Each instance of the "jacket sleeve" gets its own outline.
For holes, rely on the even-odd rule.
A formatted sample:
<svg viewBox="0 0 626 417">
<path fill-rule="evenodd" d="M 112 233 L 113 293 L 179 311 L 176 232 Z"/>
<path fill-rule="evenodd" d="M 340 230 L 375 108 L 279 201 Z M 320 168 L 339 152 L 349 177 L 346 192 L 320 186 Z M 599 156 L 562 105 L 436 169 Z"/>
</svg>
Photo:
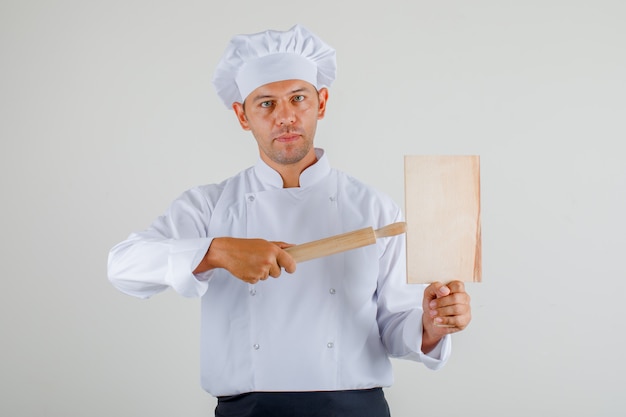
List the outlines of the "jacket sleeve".
<svg viewBox="0 0 626 417">
<path fill-rule="evenodd" d="M 212 211 L 212 206 L 209 201 L 208 194 L 197 188 L 184 193 L 170 205 L 166 213 L 155 220 L 146 230 L 134 233 L 111 249 L 108 258 L 108 277 L 113 286 L 127 294 L 141 298 L 148 298 L 170 287 L 183 296 L 192 297 L 201 296 L 207 289 L 211 272 L 196 275 L 192 272 L 202 259 L 212 242 L 212 238 L 208 236 L 208 226 Z"/>
<path fill-rule="evenodd" d="M 381 239 L 380 250 L 380 264 L 377 295 L 378 310 L 377 319 L 381 337 L 389 356 L 422 362 L 427 368 L 435 370 L 444 366 L 451 354 L 451 339 L 450 335 L 445 336 L 433 351 L 426 355 L 421 351 L 422 335 L 422 318 L 423 314 L 422 303 L 425 284 L 406 284 L 406 254 L 405 235 Z M 400 212 L 393 221 L 402 221 Z"/>
</svg>

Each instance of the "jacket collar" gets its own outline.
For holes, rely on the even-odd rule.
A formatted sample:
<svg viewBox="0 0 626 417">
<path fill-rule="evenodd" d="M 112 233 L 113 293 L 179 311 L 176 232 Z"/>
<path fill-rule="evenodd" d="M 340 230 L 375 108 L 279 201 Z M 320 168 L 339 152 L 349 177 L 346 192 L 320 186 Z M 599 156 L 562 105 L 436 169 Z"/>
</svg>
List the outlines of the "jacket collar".
<svg viewBox="0 0 626 417">
<path fill-rule="evenodd" d="M 300 176 L 300 188 L 310 187 L 325 177 L 330 171 L 330 165 L 323 149 L 319 148 L 315 148 L 317 162 L 304 170 Z M 283 188 L 283 180 L 279 173 L 269 166 L 260 157 L 254 167 L 254 171 L 257 177 L 262 184 L 269 188 Z"/>
</svg>

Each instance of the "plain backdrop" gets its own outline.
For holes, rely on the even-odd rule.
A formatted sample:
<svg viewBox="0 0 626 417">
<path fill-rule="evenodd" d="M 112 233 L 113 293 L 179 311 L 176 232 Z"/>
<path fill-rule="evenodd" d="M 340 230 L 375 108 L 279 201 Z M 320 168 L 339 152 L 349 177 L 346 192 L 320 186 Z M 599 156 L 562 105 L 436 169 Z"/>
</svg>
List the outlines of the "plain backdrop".
<svg viewBox="0 0 626 417">
<path fill-rule="evenodd" d="M 403 206 L 403 156 L 413 154 L 477 154 L 481 156 L 483 248 L 483 283 L 467 285 L 473 304 L 473 323 L 453 339 L 453 356 L 445 368 L 435 373 L 414 362 L 394 361 L 396 383 L 386 391 L 394 417 L 433 416 L 622 416 L 626 410 L 626 359 L 623 353 L 626 310 L 625 224 L 626 171 L 623 153 L 626 129 L 626 3 L 622 0 L 565 0 L 331 1 L 69 0 L 0 0 L 0 183 L 1 189 L 0 416 L 189 416 L 212 416 L 215 401 L 199 386 L 199 302 L 168 291 L 146 301 L 116 292 L 106 278 L 107 251 L 133 231 L 145 228 L 180 192 L 195 185 L 221 181 L 254 163 L 259 155 L 254 141 L 218 99 L 209 79 L 229 39 L 235 34 L 305 25 L 338 50 L 338 77 L 330 92 L 329 109 L 318 129 L 317 145 L 326 149 L 332 164 L 387 193 Z"/>
</svg>

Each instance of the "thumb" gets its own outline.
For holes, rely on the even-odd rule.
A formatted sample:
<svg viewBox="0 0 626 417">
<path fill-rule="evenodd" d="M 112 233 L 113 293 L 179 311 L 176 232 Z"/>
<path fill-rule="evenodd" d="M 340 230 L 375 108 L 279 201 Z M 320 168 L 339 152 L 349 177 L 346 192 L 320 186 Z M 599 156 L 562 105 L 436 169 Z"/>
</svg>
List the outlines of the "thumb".
<svg viewBox="0 0 626 417">
<path fill-rule="evenodd" d="M 280 241 L 272 241 L 271 243 L 275 244 L 276 245 L 282 249 L 285 249 L 296 245 Z"/>
<path fill-rule="evenodd" d="M 291 273 L 295 272 L 296 268 L 296 263 L 292 256 L 287 252 L 283 250 L 278 254 L 277 259 L 277 261 L 280 266 L 283 267 L 286 272 Z"/>
<path fill-rule="evenodd" d="M 451 291 L 446 285 L 440 282 L 432 282 L 425 290 L 424 295 L 424 299 L 428 301 L 432 300 L 449 295 Z"/>
</svg>

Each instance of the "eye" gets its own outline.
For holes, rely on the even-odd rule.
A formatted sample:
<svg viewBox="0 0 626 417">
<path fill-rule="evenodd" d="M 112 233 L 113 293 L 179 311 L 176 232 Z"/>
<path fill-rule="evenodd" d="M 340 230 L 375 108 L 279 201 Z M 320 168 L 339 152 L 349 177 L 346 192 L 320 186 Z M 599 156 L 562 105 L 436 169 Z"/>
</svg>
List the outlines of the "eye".
<svg viewBox="0 0 626 417">
<path fill-rule="evenodd" d="M 260 103 L 260 107 L 264 108 L 268 108 L 272 106 L 272 101 L 265 101 Z"/>
<path fill-rule="evenodd" d="M 305 96 L 303 95 L 296 95 L 298 96 L 294 96 L 293 100 L 297 102 L 300 102 L 304 100 L 305 98 Z"/>
</svg>

